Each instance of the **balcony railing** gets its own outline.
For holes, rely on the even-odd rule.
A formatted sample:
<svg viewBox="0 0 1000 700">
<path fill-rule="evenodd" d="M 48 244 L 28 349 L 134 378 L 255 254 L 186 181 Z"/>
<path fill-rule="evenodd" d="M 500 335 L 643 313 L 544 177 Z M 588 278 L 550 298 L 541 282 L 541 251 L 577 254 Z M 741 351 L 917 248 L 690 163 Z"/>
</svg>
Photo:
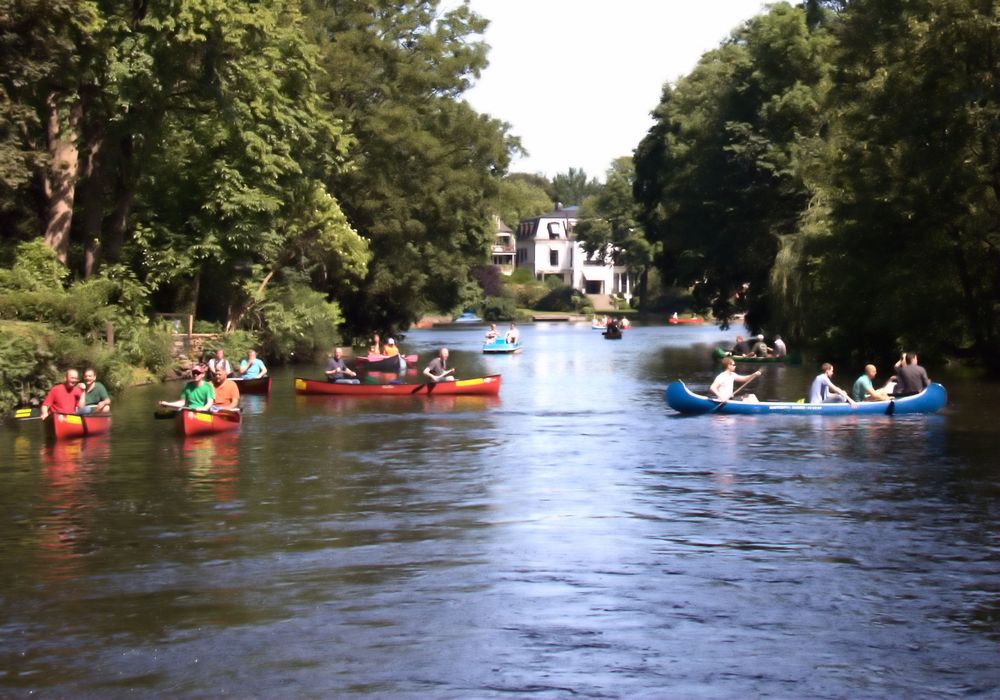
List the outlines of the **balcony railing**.
<svg viewBox="0 0 1000 700">
<path fill-rule="evenodd" d="M 499 253 L 504 253 L 515 254 L 516 250 L 515 246 L 511 245 L 492 245 L 492 251 L 494 254 Z"/>
</svg>

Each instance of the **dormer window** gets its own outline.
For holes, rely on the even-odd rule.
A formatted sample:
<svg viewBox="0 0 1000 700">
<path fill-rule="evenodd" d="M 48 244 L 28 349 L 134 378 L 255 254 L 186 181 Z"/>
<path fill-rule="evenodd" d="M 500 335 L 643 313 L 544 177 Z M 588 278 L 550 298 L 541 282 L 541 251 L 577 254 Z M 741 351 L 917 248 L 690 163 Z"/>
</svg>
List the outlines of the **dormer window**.
<svg viewBox="0 0 1000 700">
<path fill-rule="evenodd" d="M 547 225 L 548 227 L 549 239 L 559 239 L 563 237 L 564 233 L 563 226 L 561 222 L 551 222 Z"/>
</svg>

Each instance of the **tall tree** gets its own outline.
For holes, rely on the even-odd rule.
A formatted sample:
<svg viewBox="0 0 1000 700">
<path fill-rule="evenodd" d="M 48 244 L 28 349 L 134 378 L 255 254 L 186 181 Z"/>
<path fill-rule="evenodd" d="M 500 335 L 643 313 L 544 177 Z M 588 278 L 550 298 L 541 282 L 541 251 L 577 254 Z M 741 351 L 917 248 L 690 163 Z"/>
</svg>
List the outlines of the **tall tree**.
<svg viewBox="0 0 1000 700">
<path fill-rule="evenodd" d="M 358 166 L 333 177 L 330 182 L 352 225 L 369 241 L 374 256 L 362 291 L 330 288 L 344 303 L 348 323 L 359 332 L 406 327 L 430 308 L 449 309 L 456 304 L 469 281 L 469 266 L 483 262 L 493 233 L 492 216 L 501 177 L 516 143 L 506 137 L 503 123 L 476 112 L 460 97 L 486 64 L 486 46 L 478 39 L 487 23 L 464 4 L 442 13 L 437 0 L 312 0 L 310 18 L 323 52 L 324 89 L 333 112 L 346 123 L 357 140 L 348 153 Z"/>
<path fill-rule="evenodd" d="M 523 179 L 507 176 L 500 182 L 497 200 L 497 213 L 506 224 L 515 227 L 522 220 L 551 211 L 555 204 L 544 189 Z"/>
<path fill-rule="evenodd" d="M 789 309 L 809 335 L 843 354 L 851 350 L 862 357 L 888 356 L 902 348 L 954 354 L 968 349 L 989 362 L 1000 352 L 1000 204 L 1000 57 L 996 31 L 1000 18 L 1000 6 L 988 0 L 918 0 L 913 2 L 857 0 L 848 4 L 838 27 L 837 71 L 826 108 L 829 124 L 826 140 L 815 151 L 815 203 L 775 280 L 789 296 L 814 298 L 813 309 Z"/>
<path fill-rule="evenodd" d="M 600 257 L 628 267 L 638 280 L 637 293 L 640 309 L 645 309 L 649 271 L 654 259 L 654 245 L 649 242 L 642 227 L 637 218 L 638 208 L 633 195 L 635 176 L 634 165 L 631 158 L 623 157 L 615 160 L 607 172 L 605 181 L 596 195 L 587 196 L 582 205 L 574 233 L 588 255 Z"/>
<path fill-rule="evenodd" d="M 730 41 L 703 56 L 695 70 L 675 86 L 666 86 L 654 114 L 655 123 L 636 151 L 636 195 L 641 205 L 640 216 L 650 239 L 663 245 L 660 263 L 665 280 L 692 287 L 697 302 L 712 309 L 723 322 L 737 309 L 748 311 L 747 322 L 758 327 L 770 318 L 769 277 L 781 236 L 792 234 L 810 195 L 801 178 L 797 156 L 799 140 L 819 131 L 819 88 L 828 68 L 829 36 L 825 30 L 809 31 L 803 10 L 780 3 L 735 31 Z"/>
<path fill-rule="evenodd" d="M 552 183 L 556 202 L 563 206 L 580 206 L 585 198 L 598 192 L 600 184 L 596 179 L 589 179 L 585 171 L 571 166 L 565 173 L 560 173 L 553 177 Z"/>
</svg>

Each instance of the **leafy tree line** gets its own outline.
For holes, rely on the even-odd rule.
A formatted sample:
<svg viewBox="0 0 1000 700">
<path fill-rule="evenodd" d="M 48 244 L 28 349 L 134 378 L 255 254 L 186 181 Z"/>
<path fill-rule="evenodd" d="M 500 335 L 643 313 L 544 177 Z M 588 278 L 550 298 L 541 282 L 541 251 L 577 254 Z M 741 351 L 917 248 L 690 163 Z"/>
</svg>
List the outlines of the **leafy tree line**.
<svg viewBox="0 0 1000 700">
<path fill-rule="evenodd" d="M 693 288 L 697 302 L 723 319 L 743 310 L 751 327 L 779 331 L 843 357 L 887 357 L 903 347 L 940 355 L 971 354 L 990 362 L 1000 350 L 1000 50 L 996 38 L 1000 6 L 987 0 L 854 0 L 776 5 L 736 30 L 720 47 L 705 54 L 691 74 L 665 87 L 652 127 L 635 152 L 636 219 L 653 248 L 657 266 L 664 278 Z"/>
<path fill-rule="evenodd" d="M 287 337 L 305 332 L 295 319 L 307 316 L 320 325 L 346 327 L 351 335 L 405 327 L 427 310 L 453 308 L 471 283 L 470 268 L 484 261 L 507 164 L 519 145 L 502 122 L 475 112 L 461 97 L 486 64 L 486 46 L 478 39 L 487 23 L 464 5 L 443 12 L 437 0 L 177 0 L 119 3 L 102 0 L 0 0 L 0 256 L 7 267 L 15 264 L 20 244 L 41 238 L 69 273 L 62 287 L 121 265 L 147 292 L 146 311 L 184 311 L 274 340 L 268 349 L 279 359 L 293 352 Z"/>
</svg>

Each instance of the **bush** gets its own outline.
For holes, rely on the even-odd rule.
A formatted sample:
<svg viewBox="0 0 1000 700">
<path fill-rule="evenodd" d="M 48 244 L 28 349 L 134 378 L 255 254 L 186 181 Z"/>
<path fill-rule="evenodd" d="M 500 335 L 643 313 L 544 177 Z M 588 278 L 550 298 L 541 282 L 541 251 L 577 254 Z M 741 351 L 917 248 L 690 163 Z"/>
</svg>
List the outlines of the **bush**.
<svg viewBox="0 0 1000 700">
<path fill-rule="evenodd" d="M 483 304 L 482 311 L 482 316 L 485 321 L 504 321 L 515 320 L 517 313 L 517 306 L 513 298 L 491 296 L 486 298 Z"/>
<path fill-rule="evenodd" d="M 580 312 L 588 308 L 593 309 L 590 300 L 573 288 L 567 285 L 562 285 L 546 294 L 537 304 L 535 308 L 545 311 Z"/>
<path fill-rule="evenodd" d="M 550 291 L 542 284 L 534 281 L 526 284 L 509 285 L 509 289 L 513 296 L 516 306 L 522 308 L 537 308 L 538 302 Z"/>
<path fill-rule="evenodd" d="M 531 283 L 535 281 L 534 277 L 531 271 L 526 268 L 520 267 L 514 269 L 511 275 L 507 277 L 508 283 L 515 285 Z"/>
</svg>

